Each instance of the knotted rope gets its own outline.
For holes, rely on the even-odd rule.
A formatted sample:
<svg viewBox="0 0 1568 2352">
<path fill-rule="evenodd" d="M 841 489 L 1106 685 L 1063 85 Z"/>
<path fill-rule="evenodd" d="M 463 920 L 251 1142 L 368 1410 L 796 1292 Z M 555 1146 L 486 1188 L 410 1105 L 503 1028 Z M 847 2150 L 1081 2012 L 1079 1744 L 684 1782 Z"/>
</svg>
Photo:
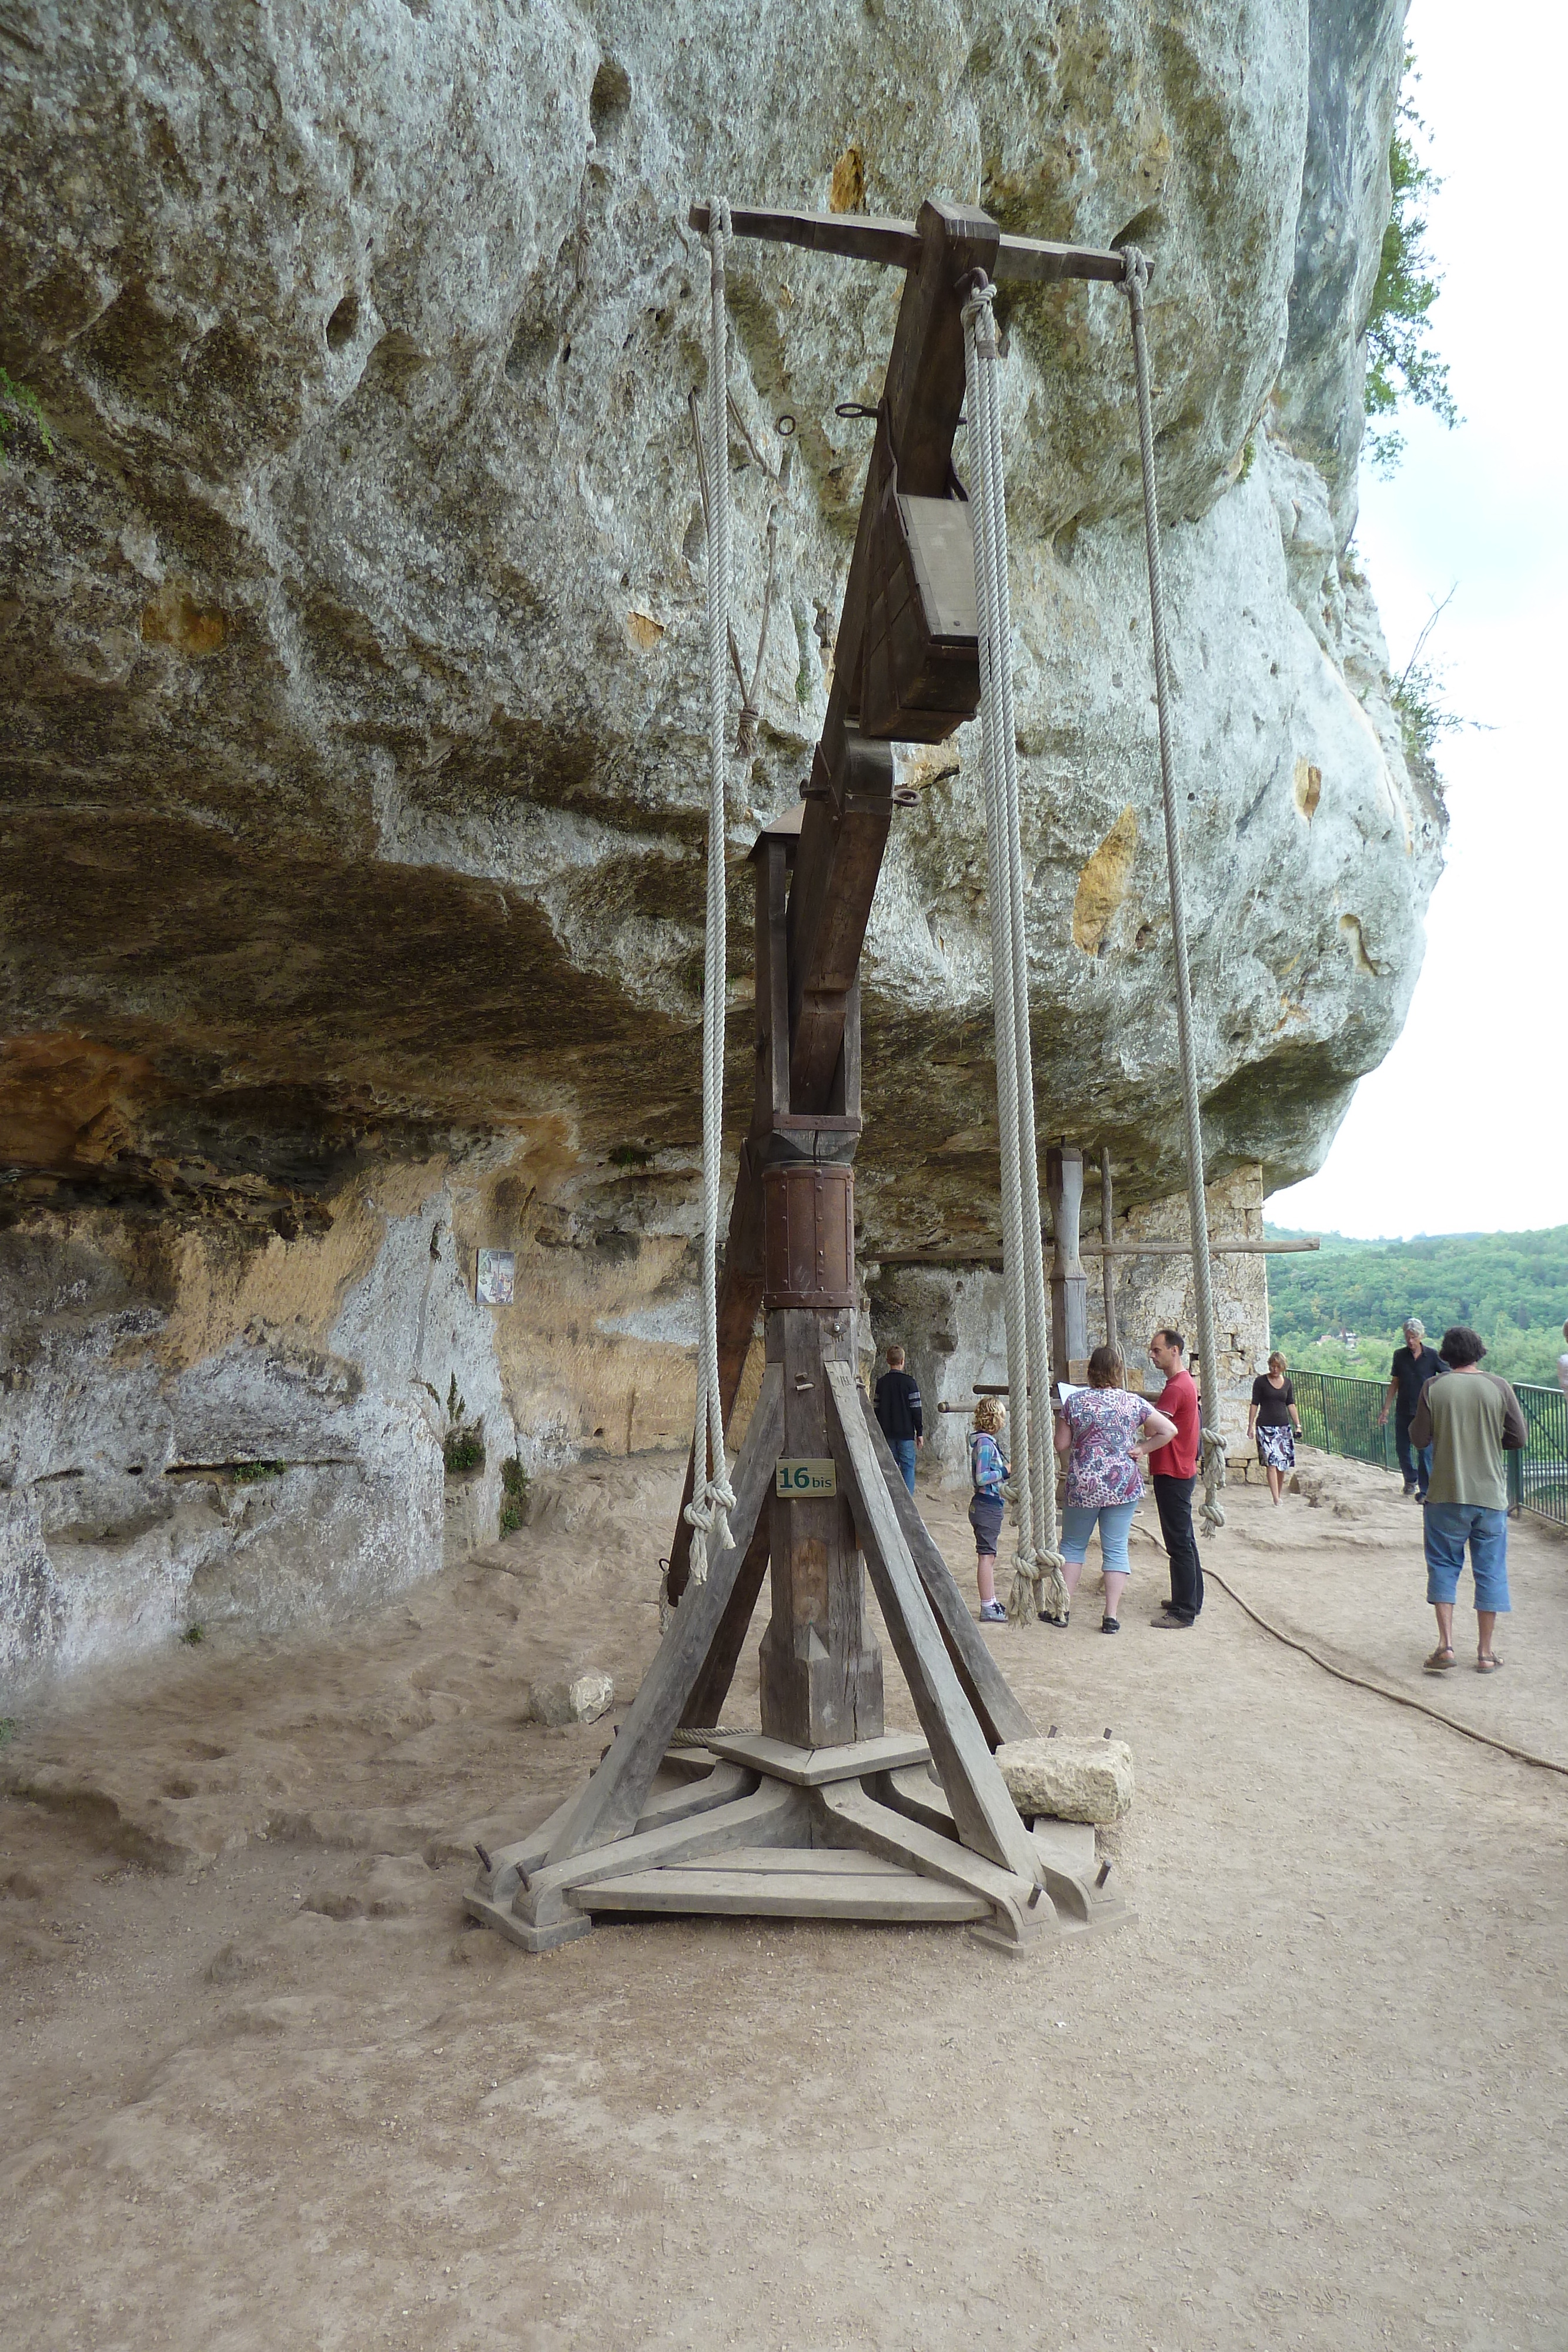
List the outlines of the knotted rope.
<svg viewBox="0 0 1568 2352">
<path fill-rule="evenodd" d="M 694 1438 L 694 1494 L 685 1515 L 693 1530 L 689 1578 L 699 1585 L 729 1541 L 728 1514 L 736 1503 L 727 1460 L 717 1343 L 717 1261 L 725 1049 L 727 776 L 727 664 L 729 658 L 730 544 L 725 241 L 731 229 L 728 205 L 719 197 L 710 207 L 710 324 L 706 591 L 706 641 L 709 722 L 709 780 L 703 1035 L 702 1255 L 697 1391 Z"/>
<path fill-rule="evenodd" d="M 981 772 L 986 810 L 1003 1218 L 1004 1307 L 1009 1393 L 1014 1407 L 1010 1495 L 1018 1509 L 1017 1560 L 1008 1613 L 1018 1624 L 1046 1605 L 1058 1614 L 1067 1605 L 1057 1536 L 1048 1326 L 1037 1160 L 1016 730 L 1010 657 L 1010 593 L 997 348 L 992 313 L 995 288 L 981 279 L 964 306 L 967 394 L 972 457 L 976 583 L 980 655 Z"/>
<path fill-rule="evenodd" d="M 1122 289 L 1128 298 L 1136 387 L 1165 828 L 1176 972 L 1176 1003 L 1198 1338 L 1199 1374 L 1204 1417 L 1202 1475 L 1206 1493 L 1200 1514 L 1211 1528 L 1225 1525 L 1225 1513 L 1214 1497 L 1226 1477 L 1226 1453 L 1220 1431 L 1220 1391 L 1189 965 L 1182 856 L 1172 748 L 1170 693 L 1145 306 L 1149 273 L 1146 257 L 1134 247 L 1124 250 Z"/>
</svg>

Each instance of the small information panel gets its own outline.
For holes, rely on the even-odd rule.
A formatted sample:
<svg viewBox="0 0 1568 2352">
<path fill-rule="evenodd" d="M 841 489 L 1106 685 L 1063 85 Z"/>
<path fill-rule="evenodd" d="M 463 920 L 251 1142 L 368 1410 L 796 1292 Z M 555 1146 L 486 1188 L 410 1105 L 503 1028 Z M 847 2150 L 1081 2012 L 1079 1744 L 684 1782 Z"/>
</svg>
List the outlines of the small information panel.
<svg viewBox="0 0 1568 2352">
<path fill-rule="evenodd" d="M 776 1494 L 784 1498 L 803 1498 L 836 1496 L 836 1465 L 833 1458 L 779 1459 L 776 1467 Z"/>
</svg>

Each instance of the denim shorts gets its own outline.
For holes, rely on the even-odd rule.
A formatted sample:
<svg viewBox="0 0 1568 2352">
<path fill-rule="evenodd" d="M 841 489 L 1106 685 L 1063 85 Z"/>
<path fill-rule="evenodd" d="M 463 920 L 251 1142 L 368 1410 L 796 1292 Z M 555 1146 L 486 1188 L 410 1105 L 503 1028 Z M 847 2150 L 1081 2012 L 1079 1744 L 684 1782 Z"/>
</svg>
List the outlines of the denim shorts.
<svg viewBox="0 0 1568 2352">
<path fill-rule="evenodd" d="M 1428 1603 L 1454 1603 L 1469 1539 L 1474 1586 L 1476 1610 L 1506 1613 L 1511 1608 L 1507 1574 L 1507 1514 L 1500 1509 L 1428 1501 L 1424 1507 L 1424 1536 Z"/>
<path fill-rule="evenodd" d="M 977 1491 L 973 1496 L 968 1515 L 976 1537 L 977 1555 L 993 1555 L 997 1552 L 1004 1517 L 1004 1507 L 1001 1500 Z"/>
<path fill-rule="evenodd" d="M 1128 1538 L 1136 1500 L 1096 1507 L 1067 1505 L 1062 1515 L 1062 1552 L 1068 1562 L 1083 1563 L 1087 1546 L 1098 1520 L 1103 1572 L 1125 1574 L 1129 1572 Z"/>
</svg>

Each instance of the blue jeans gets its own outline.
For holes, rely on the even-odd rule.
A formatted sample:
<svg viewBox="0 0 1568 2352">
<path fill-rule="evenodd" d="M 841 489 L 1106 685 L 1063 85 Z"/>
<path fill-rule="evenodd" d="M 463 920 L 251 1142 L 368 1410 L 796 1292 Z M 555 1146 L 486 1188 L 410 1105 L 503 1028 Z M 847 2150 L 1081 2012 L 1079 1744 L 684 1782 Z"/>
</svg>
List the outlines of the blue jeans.
<svg viewBox="0 0 1568 2352">
<path fill-rule="evenodd" d="M 1406 1489 L 1415 1486 L 1424 1502 L 1430 1480 L 1433 1455 L 1431 1445 L 1418 1449 L 1411 1446 L 1409 1434 L 1413 1415 L 1396 1406 L 1396 1448 Z"/>
<path fill-rule="evenodd" d="M 890 1447 L 911 1496 L 915 1492 L 916 1442 L 914 1437 L 890 1439 Z"/>
<path fill-rule="evenodd" d="M 1128 1537 L 1136 1505 L 1131 1501 L 1120 1505 L 1093 1507 L 1069 1505 L 1064 1507 L 1062 1517 L 1062 1550 L 1065 1560 L 1082 1565 L 1088 1543 L 1098 1520 L 1103 1572 L 1110 1574 L 1129 1574 Z"/>
<path fill-rule="evenodd" d="M 1424 1509 L 1424 1536 L 1428 1603 L 1454 1604 L 1469 1540 L 1477 1612 L 1508 1612 L 1511 1608 L 1507 1574 L 1507 1515 L 1504 1510 L 1458 1504 L 1435 1503 L 1428 1499 Z"/>
</svg>

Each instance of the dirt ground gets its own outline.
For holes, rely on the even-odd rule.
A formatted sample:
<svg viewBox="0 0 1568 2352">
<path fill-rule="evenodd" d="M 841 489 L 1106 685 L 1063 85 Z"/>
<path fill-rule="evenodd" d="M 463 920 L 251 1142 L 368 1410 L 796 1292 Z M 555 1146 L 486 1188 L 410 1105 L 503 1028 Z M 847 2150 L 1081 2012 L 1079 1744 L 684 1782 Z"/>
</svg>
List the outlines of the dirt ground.
<svg viewBox="0 0 1568 2352">
<path fill-rule="evenodd" d="M 16 1793 L 0 1807 L 5 2128 L 0 2140 L 0 2266 L 8 2346 L 245 2352 L 293 2347 L 856 2347 L 1184 2352 L 1386 2346 L 1560 2349 L 1568 2341 L 1567 1783 L 1333 1676 L 1258 1629 L 1217 1585 L 1193 1634 L 1152 1632 L 1164 1559 L 1142 1531 L 1120 1637 L 1103 1638 L 1087 1590 L 1070 1626 L 988 1635 L 1037 1720 L 1132 1741 L 1139 1797 L 1116 1844 L 1134 1925 L 1008 1959 L 954 1930 L 665 1922 L 612 1927 L 535 1958 L 461 1921 L 470 1838 L 538 1820 L 601 1750 L 608 1725 L 552 1733 L 517 1722 L 524 1684 L 570 1664 L 607 1664 L 628 1699 L 657 1639 L 653 1564 L 671 1522 L 678 1465 L 648 1458 L 580 1467 L 538 1496 L 529 1529 L 350 1628 L 284 1643 L 219 1638 L 104 1679 L 25 1717 L 0 1763 Z M 1255 1607 L 1356 1671 L 1568 1766 L 1568 1546 L 1528 1525 L 1513 1532 L 1502 1673 L 1459 1671 L 1430 1678 L 1418 1515 L 1380 1473 L 1307 1458 L 1301 1496 L 1238 1490 L 1207 1559 Z M 922 1496 L 949 1558 L 972 1592 L 969 1539 L 951 1502 Z M 754 1655 L 726 1712 L 756 1721 Z M 889 1727 L 915 1720 L 889 1657 Z"/>
</svg>

